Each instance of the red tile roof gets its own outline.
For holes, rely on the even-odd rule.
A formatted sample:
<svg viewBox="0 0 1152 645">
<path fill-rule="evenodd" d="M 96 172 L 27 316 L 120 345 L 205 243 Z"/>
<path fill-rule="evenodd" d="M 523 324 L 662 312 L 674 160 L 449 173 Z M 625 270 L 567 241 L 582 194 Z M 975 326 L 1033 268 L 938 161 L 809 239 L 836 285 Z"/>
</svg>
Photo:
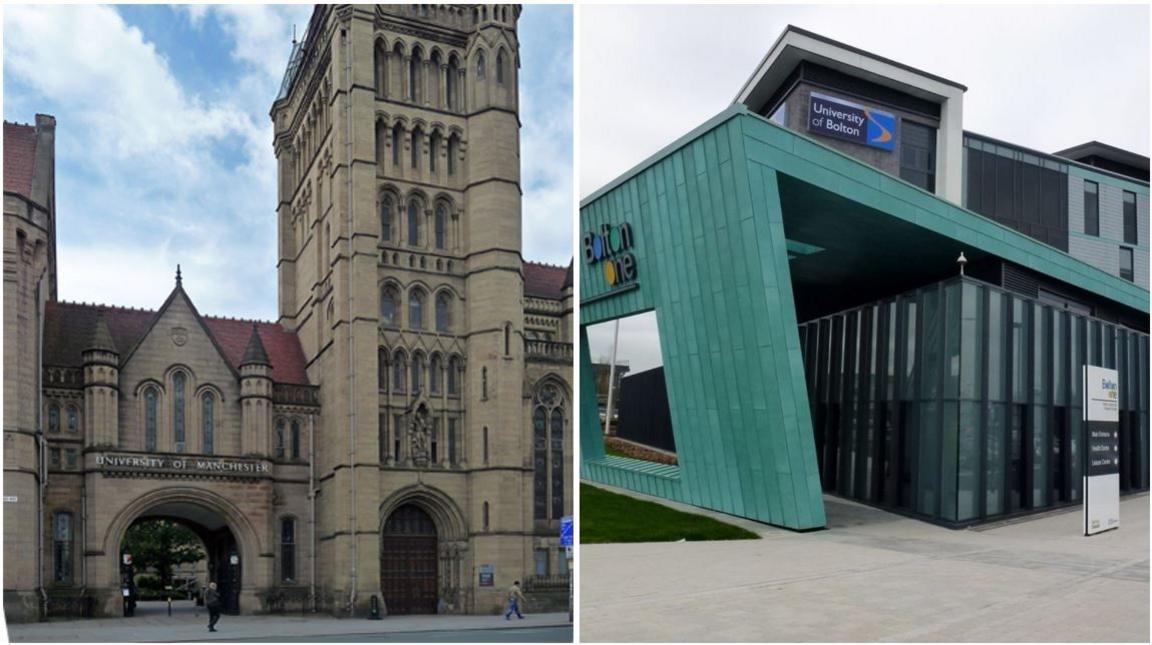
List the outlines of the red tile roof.
<svg viewBox="0 0 1152 645">
<path fill-rule="evenodd" d="M 98 315 L 102 313 L 117 350 L 123 360 L 150 327 L 156 315 L 156 311 L 84 303 L 48 302 L 45 309 L 44 363 L 51 366 L 82 367 L 82 353 L 92 337 Z M 303 351 L 295 334 L 285 330 L 276 323 L 205 316 L 203 320 L 231 367 L 237 370 L 245 351 L 254 322 L 272 364 L 272 380 L 279 383 L 308 384 Z"/>
<path fill-rule="evenodd" d="M 3 125 L 3 149 L 4 191 L 16 193 L 31 199 L 37 141 L 36 126 L 12 123 L 5 121 Z"/>
<path fill-rule="evenodd" d="M 564 291 L 568 269 L 566 267 L 526 261 L 523 264 L 524 293 L 526 296 L 558 300 L 564 298 Z"/>
</svg>

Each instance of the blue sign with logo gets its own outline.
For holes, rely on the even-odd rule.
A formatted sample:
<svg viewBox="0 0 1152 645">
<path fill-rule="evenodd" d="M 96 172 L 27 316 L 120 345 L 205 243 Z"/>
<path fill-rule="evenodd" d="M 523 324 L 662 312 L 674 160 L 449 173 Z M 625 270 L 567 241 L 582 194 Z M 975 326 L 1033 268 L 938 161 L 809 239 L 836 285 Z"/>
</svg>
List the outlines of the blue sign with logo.
<svg viewBox="0 0 1152 645">
<path fill-rule="evenodd" d="M 573 546 L 573 516 L 565 516 L 561 518 L 560 525 L 560 546 Z"/>
<path fill-rule="evenodd" d="M 895 143 L 896 117 L 890 113 L 866 107 L 862 105 L 814 92 L 810 96 L 810 105 L 808 123 L 808 131 L 818 134 L 848 140 L 856 143 L 886 150 L 893 150 Z"/>
</svg>

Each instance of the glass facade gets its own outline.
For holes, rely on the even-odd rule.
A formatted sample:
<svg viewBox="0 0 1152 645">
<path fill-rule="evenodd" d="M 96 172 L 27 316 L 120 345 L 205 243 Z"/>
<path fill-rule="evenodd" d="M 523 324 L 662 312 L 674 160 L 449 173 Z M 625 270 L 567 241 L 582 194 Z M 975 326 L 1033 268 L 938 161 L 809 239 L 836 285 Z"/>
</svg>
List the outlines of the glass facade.
<svg viewBox="0 0 1152 645">
<path fill-rule="evenodd" d="M 1082 366 L 1089 363 L 1119 370 L 1120 385 L 1121 491 L 1127 493 L 1149 489 L 1148 335 L 965 278 L 958 277 L 885 300 L 803 323 L 800 332 L 820 475 L 825 491 L 948 524 L 962 524 L 1079 502 L 1082 488 Z"/>
</svg>

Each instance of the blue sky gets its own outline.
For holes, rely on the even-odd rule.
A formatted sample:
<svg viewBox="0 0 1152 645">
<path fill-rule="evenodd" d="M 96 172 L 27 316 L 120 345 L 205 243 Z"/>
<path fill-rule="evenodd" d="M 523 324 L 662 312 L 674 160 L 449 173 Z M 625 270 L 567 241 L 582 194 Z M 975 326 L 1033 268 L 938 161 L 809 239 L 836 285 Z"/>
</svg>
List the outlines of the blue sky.
<svg viewBox="0 0 1152 645">
<path fill-rule="evenodd" d="M 295 23 L 302 32 L 312 11 L 311 5 L 8 6 L 4 11 L 4 119 L 28 124 L 38 112 L 57 117 L 58 270 L 61 299 L 156 308 L 172 289 L 175 264 L 182 264 L 186 288 L 202 313 L 274 319 L 276 314 L 275 164 L 268 113 L 281 81 Z M 563 265 L 571 257 L 572 151 L 572 9 L 567 6 L 526 5 L 520 21 L 524 258 Z"/>
</svg>

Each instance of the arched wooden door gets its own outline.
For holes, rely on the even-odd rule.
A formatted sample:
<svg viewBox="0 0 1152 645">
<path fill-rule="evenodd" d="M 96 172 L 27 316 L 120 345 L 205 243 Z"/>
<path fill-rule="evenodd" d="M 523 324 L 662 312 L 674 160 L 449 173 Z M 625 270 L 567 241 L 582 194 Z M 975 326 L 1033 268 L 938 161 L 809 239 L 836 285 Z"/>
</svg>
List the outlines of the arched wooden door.
<svg viewBox="0 0 1152 645">
<path fill-rule="evenodd" d="M 429 515 L 417 506 L 408 504 L 398 507 L 385 522 L 381 542 L 381 587 L 389 614 L 436 614 L 438 599 L 437 585 L 438 539 L 435 524 Z"/>
</svg>

